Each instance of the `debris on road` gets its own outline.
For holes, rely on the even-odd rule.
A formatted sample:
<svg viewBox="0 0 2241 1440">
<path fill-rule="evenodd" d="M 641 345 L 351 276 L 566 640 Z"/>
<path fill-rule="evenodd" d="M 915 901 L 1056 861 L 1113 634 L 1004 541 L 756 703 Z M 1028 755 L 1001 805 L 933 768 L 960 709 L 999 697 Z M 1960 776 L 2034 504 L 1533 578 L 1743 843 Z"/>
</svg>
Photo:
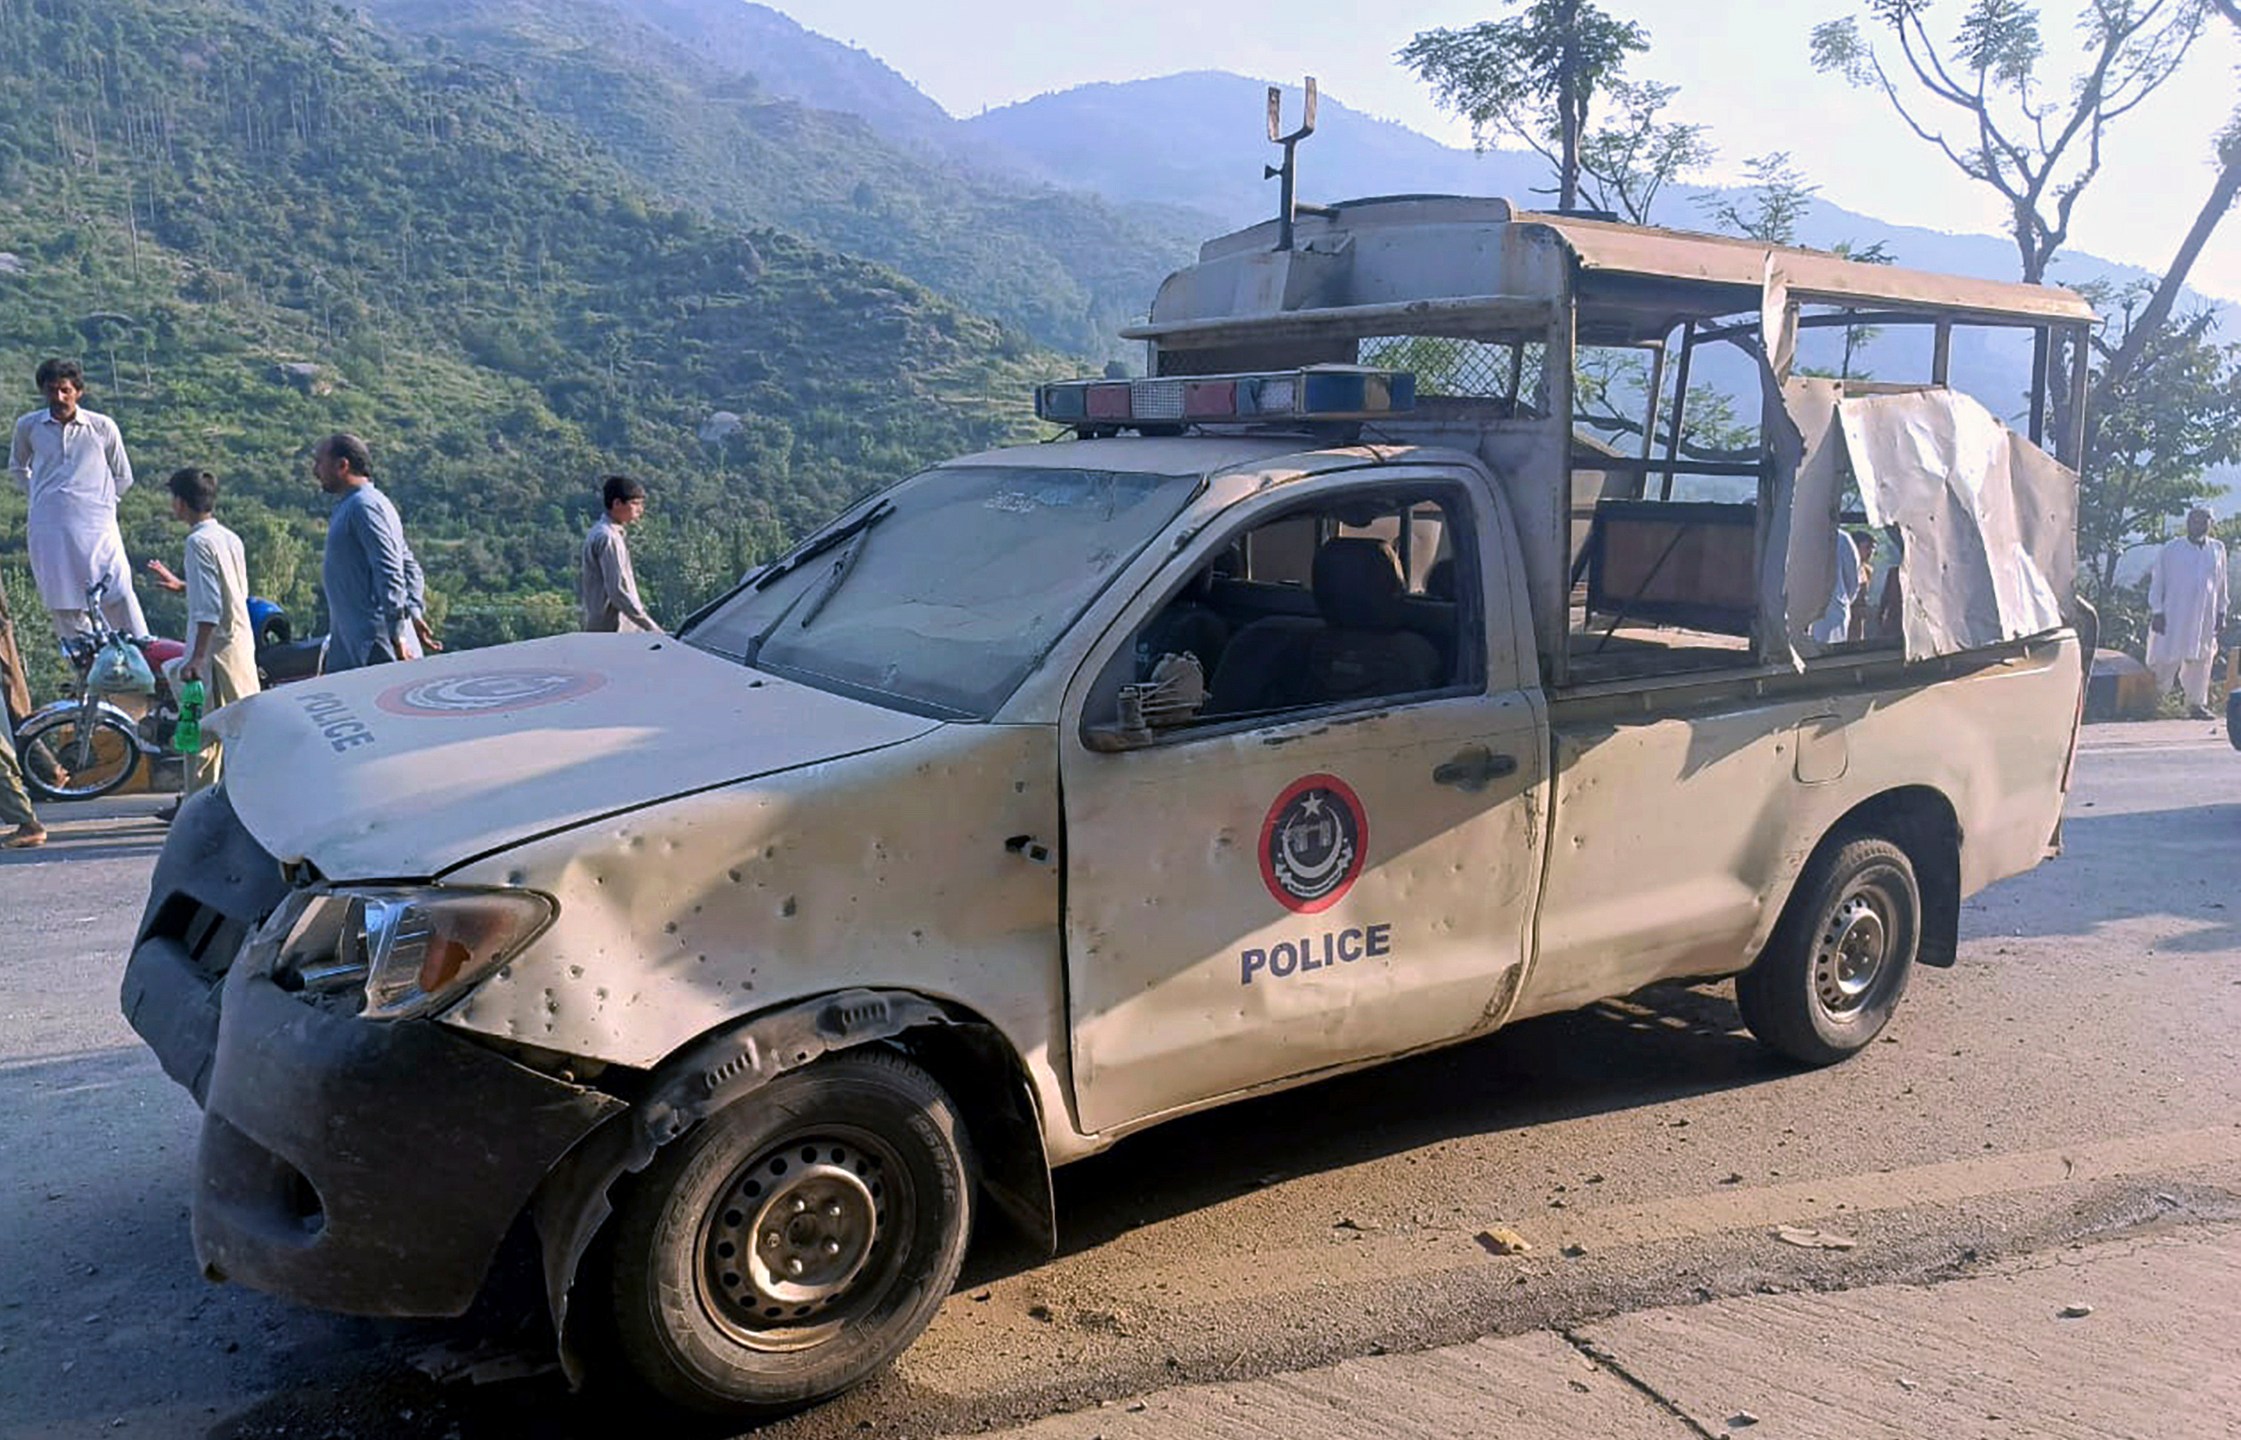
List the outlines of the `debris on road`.
<svg viewBox="0 0 2241 1440">
<path fill-rule="evenodd" d="M 2059 1318 L 2068 1319 L 2081 1319 L 2090 1316 L 2093 1312 L 2094 1307 L 2088 1304 L 2074 1303 L 2065 1306 L 2058 1312 Z"/>
<path fill-rule="evenodd" d="M 541 1354 L 495 1341 L 471 1345 L 448 1342 L 431 1346 L 407 1358 L 410 1366 L 441 1385 L 465 1381 L 477 1386 L 541 1376 L 559 1370 L 558 1356 Z"/>
<path fill-rule="evenodd" d="M 1831 1232 L 1805 1227 L 1781 1225 L 1774 1230 L 1775 1238 L 1785 1243 L 1802 1248 L 1848 1251 L 1856 1248 L 1858 1242 L 1854 1238 Z"/>
<path fill-rule="evenodd" d="M 1533 1248 L 1530 1242 L 1517 1232 L 1507 1227 L 1497 1227 L 1477 1233 L 1475 1238 L 1489 1253 L 1498 1256 L 1508 1256 L 1529 1253 Z"/>
<path fill-rule="evenodd" d="M 1729 1428 L 1745 1428 L 1756 1425 L 1759 1421 L 1759 1417 L 1747 1410 L 1741 1410 L 1730 1416 L 1725 1423 Z"/>
</svg>

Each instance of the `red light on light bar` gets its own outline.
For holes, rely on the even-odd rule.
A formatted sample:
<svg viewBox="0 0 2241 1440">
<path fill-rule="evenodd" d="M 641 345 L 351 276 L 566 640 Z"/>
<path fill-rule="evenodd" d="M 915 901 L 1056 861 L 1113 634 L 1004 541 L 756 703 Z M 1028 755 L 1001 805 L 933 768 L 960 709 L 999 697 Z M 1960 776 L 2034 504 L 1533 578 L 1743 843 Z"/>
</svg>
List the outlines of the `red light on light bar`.
<svg viewBox="0 0 2241 1440">
<path fill-rule="evenodd" d="M 1228 418 L 1236 415 L 1236 381 L 1226 380 L 1192 383 L 1185 387 L 1184 412 L 1186 418 Z"/>
<path fill-rule="evenodd" d="M 1087 392 L 1086 417 L 1093 420 L 1126 420 L 1132 418 L 1131 388 L 1127 383 L 1091 386 Z"/>
</svg>

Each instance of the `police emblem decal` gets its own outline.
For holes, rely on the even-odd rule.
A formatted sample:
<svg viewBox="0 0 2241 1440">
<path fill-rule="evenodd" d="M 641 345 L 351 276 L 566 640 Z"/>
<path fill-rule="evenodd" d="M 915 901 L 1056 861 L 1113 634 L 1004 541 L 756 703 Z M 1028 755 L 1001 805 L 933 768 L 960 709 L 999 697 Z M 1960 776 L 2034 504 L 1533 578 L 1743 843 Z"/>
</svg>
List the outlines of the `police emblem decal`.
<svg viewBox="0 0 2241 1440">
<path fill-rule="evenodd" d="M 1367 817 L 1358 796 L 1341 780 L 1329 774 L 1312 774 L 1295 781 L 1275 801 L 1264 820 L 1259 849 L 1261 871 L 1268 890 L 1279 903 L 1295 913 L 1314 914 L 1330 908 L 1342 898 L 1363 869 L 1368 839 Z"/>
<path fill-rule="evenodd" d="M 506 713 L 563 701 L 603 688 L 607 677 L 591 672 L 568 670 L 512 669 L 487 671 L 409 682 L 386 689 L 375 700 L 379 708 L 393 714 L 417 717 L 458 717 Z"/>
</svg>

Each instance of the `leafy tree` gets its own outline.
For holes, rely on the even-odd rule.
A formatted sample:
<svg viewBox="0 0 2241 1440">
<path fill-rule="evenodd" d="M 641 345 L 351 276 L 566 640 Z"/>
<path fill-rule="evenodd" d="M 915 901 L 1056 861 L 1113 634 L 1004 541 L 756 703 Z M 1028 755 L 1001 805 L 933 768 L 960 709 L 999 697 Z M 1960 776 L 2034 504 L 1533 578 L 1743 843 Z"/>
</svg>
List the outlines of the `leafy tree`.
<svg viewBox="0 0 2241 1440">
<path fill-rule="evenodd" d="M 1583 191 L 1596 207 L 1617 214 L 1634 224 L 1650 224 L 1654 203 L 1665 184 L 1709 164 L 1715 153 L 1703 125 L 1666 121 L 1659 117 L 1677 93 L 1677 87 L 1650 82 L 1621 81 L 1613 81 L 1608 90 L 1620 122 L 1588 132 L 1581 143 L 1580 166 Z"/>
<path fill-rule="evenodd" d="M 2135 344 L 2138 322 L 2133 312 L 2155 293 L 2151 281 L 2124 287 L 2094 286 L 2088 293 L 2098 308 L 2120 308 L 2123 318 L 2113 334 L 2096 339 L 2095 350 L 2102 366 L 2127 349 L 2139 357 L 2126 374 L 2104 387 L 2105 401 L 2089 416 L 2087 462 L 2080 498 L 2080 569 L 2091 594 L 2098 598 L 2117 596 L 2117 569 L 2123 554 L 2141 540 L 2163 540 L 2168 520 L 2216 491 L 2205 475 L 2209 467 L 2241 458 L 2241 345 L 2217 343 L 2215 314 L 2205 309 L 2160 324 L 2154 334 Z"/>
<path fill-rule="evenodd" d="M 1590 0 L 1502 0 L 1516 14 L 1462 28 L 1418 32 L 1397 56 L 1432 88 L 1437 104 L 1467 120 L 1481 146 L 1491 134 L 1508 134 L 1542 155 L 1556 170 L 1559 207 L 1577 207 L 1593 101 L 1623 81 L 1627 57 L 1648 50 L 1649 34 L 1639 23 L 1618 20 Z M 1652 118 L 1664 99 L 1650 96 Z"/>
<path fill-rule="evenodd" d="M 1809 183 L 1792 162 L 1788 152 L 1777 151 L 1750 159 L 1746 164 L 1753 180 L 1741 199 L 1725 194 L 1708 195 L 1699 200 L 1716 225 L 1731 233 L 1772 245 L 1789 246 L 1797 243 L 1797 227 L 1819 186 Z"/>
<path fill-rule="evenodd" d="M 1793 165 L 1787 152 L 1772 152 L 1747 162 L 1754 180 L 1743 199 L 1730 195 L 1710 195 L 1699 200 L 1718 226 L 1728 232 L 1774 245 L 1796 245 L 1798 225 L 1819 189 Z M 1855 366 L 1856 355 L 1880 333 L 1878 327 L 1844 326 L 1839 364 L 1834 371 L 1801 364 L 1796 368 L 1803 374 L 1831 374 L 1836 378 L 1871 378 Z M 1830 246 L 1831 253 L 1865 264 L 1891 264 L 1895 259 L 1886 242 L 1863 243 L 1847 239 Z"/>
</svg>

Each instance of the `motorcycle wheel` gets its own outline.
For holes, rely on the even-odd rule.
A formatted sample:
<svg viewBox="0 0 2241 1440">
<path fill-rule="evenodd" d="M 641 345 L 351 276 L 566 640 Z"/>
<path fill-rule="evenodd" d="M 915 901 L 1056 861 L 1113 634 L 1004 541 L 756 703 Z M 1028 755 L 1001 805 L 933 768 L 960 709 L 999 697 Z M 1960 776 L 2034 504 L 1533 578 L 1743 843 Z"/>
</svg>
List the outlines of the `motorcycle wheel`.
<svg viewBox="0 0 2241 1440">
<path fill-rule="evenodd" d="M 69 711 L 36 718 L 26 723 L 16 736 L 17 755 L 27 788 L 36 799 L 52 802 L 87 800 L 110 794 L 128 782 L 140 769 L 142 754 L 135 731 L 112 716 L 102 714 L 86 727 L 79 712 Z"/>
</svg>

